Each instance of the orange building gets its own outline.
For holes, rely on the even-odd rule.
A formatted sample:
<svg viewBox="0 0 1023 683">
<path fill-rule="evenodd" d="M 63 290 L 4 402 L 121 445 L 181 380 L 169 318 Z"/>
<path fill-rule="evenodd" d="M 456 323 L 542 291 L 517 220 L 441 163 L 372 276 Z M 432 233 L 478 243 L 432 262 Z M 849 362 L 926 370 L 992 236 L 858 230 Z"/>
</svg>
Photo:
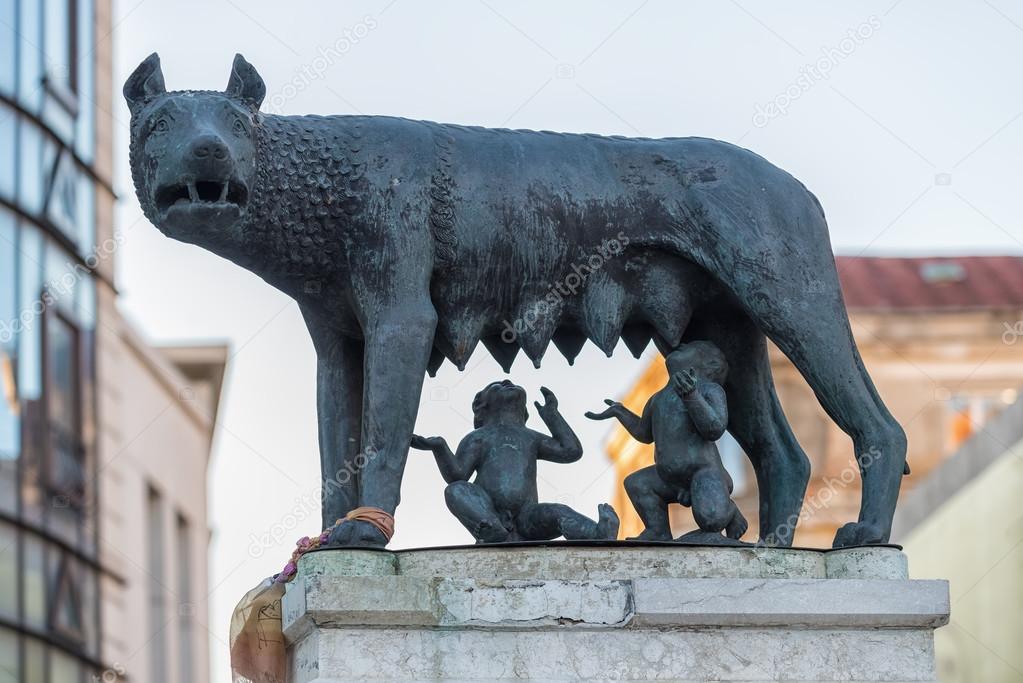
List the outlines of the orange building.
<svg viewBox="0 0 1023 683">
<path fill-rule="evenodd" d="M 907 432 L 912 473 L 903 479 L 903 492 L 912 488 L 974 432 L 1017 399 L 1017 390 L 1023 383 L 1023 258 L 1006 256 L 918 258 L 840 257 L 836 259 L 854 335 L 865 364 L 886 404 Z M 861 489 L 851 441 L 825 414 L 805 382 L 788 360 L 773 345 L 770 350 L 772 369 L 780 401 L 798 439 L 811 462 L 811 477 L 795 543 L 802 546 L 829 547 L 838 527 L 857 518 Z M 636 442 L 618 426 L 609 437 L 607 448 L 618 475 L 614 503 L 622 518 L 622 537 L 636 535 L 643 528 L 621 485 L 626 475 L 653 462 L 653 447 Z M 751 524 L 746 540 L 756 540 L 758 525 L 756 483 L 750 465 L 736 442 L 727 435 L 718 444 L 724 462 L 736 482 L 735 499 Z M 659 355 L 621 400 L 632 410 L 641 410 L 647 398 L 667 381 L 663 360 Z M 688 509 L 673 505 L 672 524 L 677 534 L 697 527 Z"/>
</svg>

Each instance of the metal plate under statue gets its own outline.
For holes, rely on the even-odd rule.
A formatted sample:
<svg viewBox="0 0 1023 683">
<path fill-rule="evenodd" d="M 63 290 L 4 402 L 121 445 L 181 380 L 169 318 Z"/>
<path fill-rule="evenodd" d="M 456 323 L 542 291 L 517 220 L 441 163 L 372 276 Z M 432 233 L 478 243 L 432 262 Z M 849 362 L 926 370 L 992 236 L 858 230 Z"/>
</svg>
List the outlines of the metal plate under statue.
<svg viewBox="0 0 1023 683">
<path fill-rule="evenodd" d="M 447 359 L 462 369 L 480 340 L 507 371 L 520 349 L 538 366 L 551 340 L 571 362 L 588 338 L 609 355 L 621 338 L 636 355 L 652 340 L 665 355 L 689 341 L 706 340 L 721 350 L 729 369 L 724 384 L 729 430 L 752 460 L 760 493 L 760 538 L 771 544 L 790 545 L 809 476 L 809 463 L 781 412 L 770 374 L 765 338 L 770 338 L 802 373 L 830 416 L 853 440 L 864 478 L 860 518 L 838 530 L 835 546 L 887 542 L 905 461 L 906 438 L 872 386 L 852 339 L 821 205 L 799 181 L 746 149 L 703 138 L 637 139 L 477 128 L 377 116 L 282 116 L 259 113 L 266 86 L 251 64 L 237 56 L 225 92 L 167 91 L 156 54 L 143 62 L 123 86 L 131 112 L 131 169 L 140 204 L 152 223 L 172 238 L 200 245 L 259 275 L 299 303 L 318 356 L 318 403 L 322 477 L 327 481 L 369 453 L 356 481 L 331 489 L 323 508 L 323 526 L 350 515 L 330 540 L 335 545 L 384 546 L 389 528 L 358 511 L 394 515 L 425 374 Z M 571 273 L 581 281 L 569 296 L 553 285 Z"/>
</svg>

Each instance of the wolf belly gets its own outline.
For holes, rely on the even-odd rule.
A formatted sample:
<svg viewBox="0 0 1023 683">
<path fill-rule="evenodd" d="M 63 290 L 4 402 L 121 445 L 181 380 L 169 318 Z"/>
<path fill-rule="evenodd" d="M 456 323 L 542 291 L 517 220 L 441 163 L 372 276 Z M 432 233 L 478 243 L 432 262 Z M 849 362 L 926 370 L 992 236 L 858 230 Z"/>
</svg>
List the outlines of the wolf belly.
<svg viewBox="0 0 1023 683">
<path fill-rule="evenodd" d="M 698 139 L 630 140 L 584 135 L 493 130 L 430 124 L 440 171 L 431 178 L 431 223 L 439 250 L 430 291 L 439 319 L 429 370 L 432 375 L 445 358 L 462 369 L 480 341 L 507 372 L 520 350 L 538 367 L 551 342 L 571 363 L 588 339 L 609 355 L 621 339 L 637 357 L 652 339 L 664 350 L 677 345 L 694 310 L 706 295 L 710 280 L 700 267 L 665 246 L 681 228 L 673 207 L 694 184 L 713 185 L 724 167 L 720 143 Z"/>
</svg>

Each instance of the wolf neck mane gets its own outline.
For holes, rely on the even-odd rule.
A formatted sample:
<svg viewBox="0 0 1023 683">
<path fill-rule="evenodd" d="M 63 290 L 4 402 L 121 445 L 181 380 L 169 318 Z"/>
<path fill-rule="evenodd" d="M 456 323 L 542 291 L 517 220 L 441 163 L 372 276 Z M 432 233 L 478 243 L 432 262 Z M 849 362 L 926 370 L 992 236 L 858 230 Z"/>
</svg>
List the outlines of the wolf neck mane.
<svg viewBox="0 0 1023 683">
<path fill-rule="evenodd" d="M 242 261 L 262 274 L 281 276 L 307 277 L 315 273 L 335 270 L 342 255 L 343 226 L 360 211 L 362 194 L 356 190 L 364 183 L 362 162 L 358 158 L 359 123 L 344 124 L 341 117 L 263 115 L 254 129 L 257 147 L 255 172 L 248 210 L 241 231 L 243 235 Z"/>
</svg>

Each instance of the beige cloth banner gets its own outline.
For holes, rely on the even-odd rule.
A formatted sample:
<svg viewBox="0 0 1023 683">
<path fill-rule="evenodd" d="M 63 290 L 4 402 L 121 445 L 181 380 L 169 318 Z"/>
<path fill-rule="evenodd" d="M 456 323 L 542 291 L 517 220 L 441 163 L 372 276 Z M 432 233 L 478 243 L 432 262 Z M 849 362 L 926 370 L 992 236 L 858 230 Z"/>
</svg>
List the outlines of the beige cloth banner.
<svg viewBox="0 0 1023 683">
<path fill-rule="evenodd" d="M 296 576 L 299 560 L 304 554 L 325 544 L 336 527 L 348 521 L 359 520 L 373 524 L 389 542 L 394 532 L 394 517 L 380 508 L 363 506 L 353 509 L 315 538 L 304 537 L 299 539 L 290 560 L 279 575 L 265 580 L 245 595 L 236 607 L 232 616 L 230 630 L 230 649 L 233 683 L 285 683 L 286 667 L 286 649 L 282 629 L 282 598 L 285 592 L 285 585 Z"/>
<path fill-rule="evenodd" d="M 286 667 L 286 654 L 282 626 L 282 613 L 281 600 L 285 591 L 285 584 L 276 582 L 271 578 L 265 580 L 246 594 L 237 605 L 231 619 L 230 634 L 230 649 L 233 683 L 285 683 Z"/>
</svg>

